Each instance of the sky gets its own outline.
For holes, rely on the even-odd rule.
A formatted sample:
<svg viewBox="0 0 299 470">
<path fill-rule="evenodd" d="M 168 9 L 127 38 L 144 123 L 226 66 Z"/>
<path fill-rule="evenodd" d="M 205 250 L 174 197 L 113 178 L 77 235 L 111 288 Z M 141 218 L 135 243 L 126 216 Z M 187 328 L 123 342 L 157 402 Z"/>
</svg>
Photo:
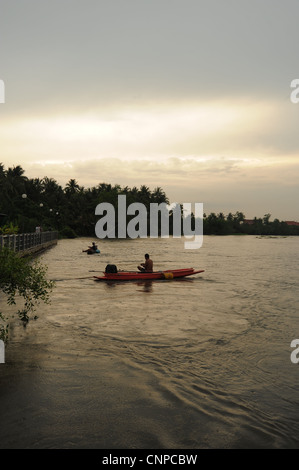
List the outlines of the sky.
<svg viewBox="0 0 299 470">
<path fill-rule="evenodd" d="M 6 168 L 21 165 L 29 178 L 53 178 L 63 186 L 73 177 L 83 187 L 91 187 L 103 182 L 131 187 L 145 185 L 153 189 L 158 186 L 163 188 L 171 202 L 203 202 L 205 213 L 242 211 L 247 218 L 260 217 L 267 213 L 281 220 L 299 220 L 299 141 L 298 136 L 299 104 L 291 101 L 292 81 L 299 78 L 298 48 L 299 38 L 299 4 L 298 0 L 134 0 L 0 0 L 0 78 L 5 86 L 5 103 L 0 104 L 0 160 Z"/>
</svg>

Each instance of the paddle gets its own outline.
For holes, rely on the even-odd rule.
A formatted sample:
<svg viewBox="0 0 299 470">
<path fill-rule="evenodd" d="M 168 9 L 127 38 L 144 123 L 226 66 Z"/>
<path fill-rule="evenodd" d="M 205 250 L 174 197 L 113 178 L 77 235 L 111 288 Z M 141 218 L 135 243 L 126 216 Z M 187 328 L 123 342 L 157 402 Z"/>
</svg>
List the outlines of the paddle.
<svg viewBox="0 0 299 470">
<path fill-rule="evenodd" d="M 61 279 L 51 279 L 51 281 L 56 282 L 61 281 L 76 280 L 87 279 L 91 279 L 95 276 L 86 276 L 84 277 L 71 278 Z"/>
</svg>

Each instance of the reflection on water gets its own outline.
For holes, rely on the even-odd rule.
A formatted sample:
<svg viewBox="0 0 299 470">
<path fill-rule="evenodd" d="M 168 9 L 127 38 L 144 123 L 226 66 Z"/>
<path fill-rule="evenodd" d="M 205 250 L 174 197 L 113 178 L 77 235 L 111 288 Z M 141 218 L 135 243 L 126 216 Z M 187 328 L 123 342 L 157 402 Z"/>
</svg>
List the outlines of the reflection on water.
<svg viewBox="0 0 299 470">
<path fill-rule="evenodd" d="M 142 287 L 143 292 L 147 293 L 151 293 L 153 289 L 153 281 L 147 280 L 146 281 L 140 282 L 137 283 L 137 285 Z"/>
<path fill-rule="evenodd" d="M 297 400 L 299 369 L 290 360 L 290 341 L 298 336 L 298 238 L 261 238 L 246 237 L 206 237 L 200 250 L 185 250 L 181 239 L 101 241 L 99 256 L 87 256 L 82 251 L 91 240 L 64 240 L 43 255 L 43 261 L 49 266 L 48 277 L 57 281 L 50 306 L 40 305 L 37 321 L 31 321 L 25 330 L 15 319 L 12 326 L 11 340 L 6 349 L 6 364 L 0 366 L 0 411 L 1 415 L 0 448 L 185 448 L 298 447 L 299 415 Z M 93 276 L 101 274 L 107 264 L 116 264 L 119 269 L 134 270 L 143 259 L 145 252 L 149 252 L 157 270 L 187 267 L 205 269 L 204 273 L 187 279 L 131 282 L 95 282 Z"/>
</svg>

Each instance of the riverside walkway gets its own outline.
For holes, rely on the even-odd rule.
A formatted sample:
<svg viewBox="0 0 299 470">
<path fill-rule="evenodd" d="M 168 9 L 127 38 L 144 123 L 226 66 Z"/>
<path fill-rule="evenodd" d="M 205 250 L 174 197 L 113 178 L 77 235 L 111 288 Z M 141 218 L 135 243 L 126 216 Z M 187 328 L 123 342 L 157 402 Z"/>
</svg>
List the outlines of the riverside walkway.
<svg viewBox="0 0 299 470">
<path fill-rule="evenodd" d="M 58 231 L 46 231 L 48 232 L 34 233 L 27 233 L 8 235 L 0 235 L 0 249 L 6 247 L 16 252 L 21 256 L 25 256 L 41 252 L 50 247 L 57 244 L 58 238 Z"/>
</svg>

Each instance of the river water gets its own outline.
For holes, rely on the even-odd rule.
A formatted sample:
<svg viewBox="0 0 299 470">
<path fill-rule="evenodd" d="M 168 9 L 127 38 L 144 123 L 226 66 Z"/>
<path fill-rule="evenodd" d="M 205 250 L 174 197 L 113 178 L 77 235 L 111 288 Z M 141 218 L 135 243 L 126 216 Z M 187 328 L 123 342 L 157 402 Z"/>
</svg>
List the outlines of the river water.
<svg viewBox="0 0 299 470">
<path fill-rule="evenodd" d="M 200 250 L 186 250 L 182 239 L 99 240 L 100 255 L 89 256 L 82 252 L 92 240 L 88 239 L 62 240 L 40 258 L 48 267 L 48 278 L 57 281 L 49 305 L 40 304 L 37 311 L 38 319 L 30 321 L 25 329 L 17 319 L 11 321 L 10 341 L 6 347 L 6 363 L 0 365 L 0 448 L 184 449 L 219 448 L 299 448 L 299 366 L 291 361 L 291 341 L 299 337 L 298 290 L 299 238 L 262 238 L 246 236 L 206 237 Z M 168 280 L 149 282 L 106 283 L 94 282 L 92 276 L 100 274 L 108 263 L 114 263 L 121 269 L 134 270 L 143 259 L 145 251 L 151 254 L 156 270 L 184 267 L 204 269 L 205 273 L 183 280 Z M 7 310 L 3 298 L 0 303 L 1 310 Z"/>
</svg>

